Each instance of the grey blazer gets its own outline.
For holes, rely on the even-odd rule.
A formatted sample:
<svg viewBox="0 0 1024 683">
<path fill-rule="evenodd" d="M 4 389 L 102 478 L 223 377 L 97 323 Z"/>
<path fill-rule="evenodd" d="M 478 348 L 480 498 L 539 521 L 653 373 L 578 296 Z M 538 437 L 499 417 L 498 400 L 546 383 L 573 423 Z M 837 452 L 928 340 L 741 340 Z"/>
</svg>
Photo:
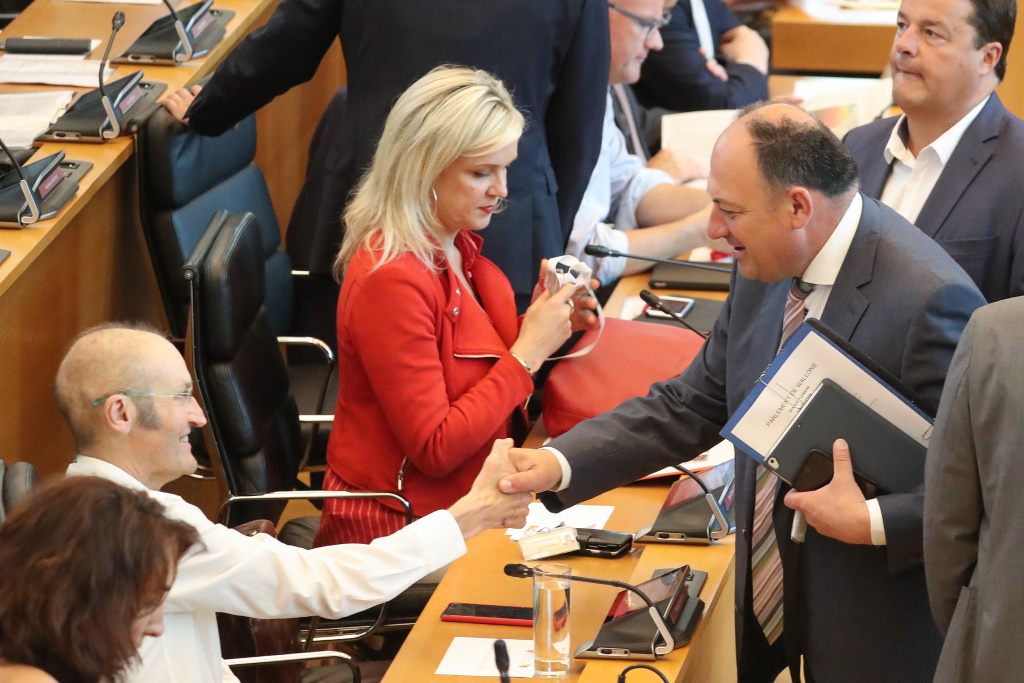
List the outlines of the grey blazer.
<svg viewBox="0 0 1024 683">
<path fill-rule="evenodd" d="M 1020 339 L 1024 329 L 1024 300 L 1013 299 L 986 306 L 972 317 L 954 357 L 926 462 L 924 545 L 928 588 L 934 618 L 946 637 L 935 681 L 1006 681 L 1024 671 L 1024 621 L 1020 615 L 1024 606 L 1024 582 L 1021 577 L 1024 507 L 1024 459 L 1021 455 L 1024 426 L 1021 392 L 1024 385 L 1024 363 L 1020 351 Z"/>
<path fill-rule="evenodd" d="M 568 490 L 543 496 L 549 507 L 574 504 L 672 463 L 688 460 L 718 441 L 720 429 L 776 355 L 789 282 L 764 283 L 743 278 L 734 272 L 731 294 L 701 354 L 681 376 L 653 385 L 648 396 L 627 401 L 611 412 L 583 423 L 550 444 L 565 455 L 573 470 Z M 929 614 L 923 574 L 921 538 L 923 494 L 911 493 L 879 497 L 888 543 L 885 548 L 842 544 L 809 530 L 800 561 L 801 613 L 784 617 L 790 623 L 802 622 L 806 636 L 798 640 L 816 681 L 930 681 L 941 641 Z M 937 403 L 957 341 L 972 311 L 985 303 L 977 288 L 944 251 L 889 208 L 865 197 L 861 221 L 821 320 L 933 403 Z M 750 610 L 750 532 L 753 516 L 755 462 L 741 454 L 737 459 L 737 636 L 740 677 L 743 681 L 775 680 L 761 653 L 766 642 Z M 792 514 L 781 502 L 781 493 L 773 514 L 780 538 L 788 539 Z M 790 543 L 786 539 L 781 548 L 785 559 Z"/>
<path fill-rule="evenodd" d="M 1020 179 L 1024 165 L 1024 122 L 1006 110 L 994 92 L 977 117 L 965 132 L 918 216 L 916 224 L 924 233 L 937 241 L 972 278 L 990 302 L 1024 294 L 1024 182 Z M 885 163 L 884 148 L 899 117 L 892 117 L 852 129 L 843 140 L 858 164 L 861 176 L 861 192 L 879 200 L 890 173 L 890 164 Z"/>
</svg>

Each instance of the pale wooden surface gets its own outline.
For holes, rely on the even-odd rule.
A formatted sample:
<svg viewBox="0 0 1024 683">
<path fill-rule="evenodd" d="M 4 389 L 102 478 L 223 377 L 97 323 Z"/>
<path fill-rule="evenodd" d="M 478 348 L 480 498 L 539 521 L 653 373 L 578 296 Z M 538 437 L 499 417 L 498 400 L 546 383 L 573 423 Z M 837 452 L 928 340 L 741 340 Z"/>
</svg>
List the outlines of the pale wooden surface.
<svg viewBox="0 0 1024 683">
<path fill-rule="evenodd" d="M 63 148 L 68 158 L 95 163 L 72 202 L 56 217 L 24 230 L 0 230 L 0 247 L 12 252 L 0 268 L 0 382 L 8 391 L 8 400 L 0 414 L 0 457 L 6 461 L 25 460 L 34 463 L 45 477 L 63 471 L 75 450 L 52 399 L 52 384 L 58 362 L 70 340 L 84 328 L 109 320 L 143 320 L 166 330 L 166 320 L 138 217 L 138 196 L 133 139 L 125 137 L 102 144 L 46 143 L 35 159 Z M 280 98 L 260 113 L 258 153 L 283 226 L 303 179 L 307 145 L 324 106 L 345 77 L 337 44 L 313 81 Z M 37 0 L 4 31 L 4 36 L 41 35 L 108 39 L 114 7 L 106 4 Z M 207 56 L 178 67 L 145 66 L 145 77 L 178 88 L 207 75 L 243 36 L 266 21 L 278 0 L 217 0 L 217 7 L 236 10 L 224 40 Z M 116 6 L 127 14 L 125 25 L 116 38 L 112 54 L 122 51 L 155 19 L 167 13 L 163 6 Z M 5 93 L 45 90 L 46 86 L 2 86 Z M 121 65 L 116 73 L 123 76 L 138 67 Z M 102 56 L 103 44 L 92 55 Z"/>
</svg>

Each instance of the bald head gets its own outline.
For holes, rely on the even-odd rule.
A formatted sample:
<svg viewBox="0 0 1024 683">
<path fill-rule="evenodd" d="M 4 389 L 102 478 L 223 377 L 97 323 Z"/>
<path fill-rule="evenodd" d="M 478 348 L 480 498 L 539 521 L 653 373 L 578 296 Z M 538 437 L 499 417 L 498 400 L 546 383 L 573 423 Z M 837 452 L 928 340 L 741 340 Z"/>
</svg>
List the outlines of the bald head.
<svg viewBox="0 0 1024 683">
<path fill-rule="evenodd" d="M 759 170 L 768 192 L 777 197 L 792 187 L 800 186 L 820 193 L 830 200 L 839 200 L 844 210 L 858 186 L 858 173 L 856 163 L 843 144 L 826 126 L 802 109 L 794 105 L 761 102 L 751 105 L 742 110 L 739 117 L 726 132 L 732 136 L 742 136 L 743 140 L 754 152 Z"/>
<path fill-rule="evenodd" d="M 83 452 L 94 445 L 104 414 L 92 403 L 95 399 L 125 391 L 149 391 L 158 378 L 154 359 L 170 353 L 181 356 L 167 340 L 150 328 L 118 324 L 100 326 L 81 333 L 71 346 L 60 365 L 55 382 L 56 401 L 73 434 L 78 451 Z"/>
</svg>

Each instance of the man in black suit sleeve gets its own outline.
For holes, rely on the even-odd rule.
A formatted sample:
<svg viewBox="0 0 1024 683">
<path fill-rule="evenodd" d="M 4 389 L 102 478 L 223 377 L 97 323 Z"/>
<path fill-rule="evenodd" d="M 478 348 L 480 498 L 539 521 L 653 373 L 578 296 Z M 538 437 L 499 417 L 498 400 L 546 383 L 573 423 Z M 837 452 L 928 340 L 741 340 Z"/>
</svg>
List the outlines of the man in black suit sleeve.
<svg viewBox="0 0 1024 683">
<path fill-rule="evenodd" d="M 740 23 L 722 0 L 703 0 L 709 22 L 714 54 L 703 55 L 689 0 L 681 0 L 672 10 L 672 20 L 662 31 L 664 49 L 651 54 L 643 65 L 640 81 L 632 87 L 640 104 L 648 108 L 660 108 L 676 111 L 740 108 L 767 98 L 768 47 L 756 32 Z"/>
<path fill-rule="evenodd" d="M 496 262 L 510 279 L 521 307 L 529 302 L 541 258 L 562 254 L 577 210 L 600 149 L 609 47 L 607 3 L 597 0 L 283 0 L 268 22 L 240 43 L 201 90 L 179 90 L 165 98 L 168 108 L 202 134 L 217 135 L 293 86 L 311 79 L 335 37 L 340 37 L 348 74 L 348 107 L 331 143 L 338 149 L 333 168 L 326 170 L 337 178 L 337 196 L 347 198 L 371 160 L 383 123 L 395 100 L 414 81 L 439 64 L 452 63 L 483 69 L 502 79 L 529 121 L 519 145 L 519 155 L 508 171 L 509 203 L 506 212 L 494 216 L 486 234 L 484 254 Z M 319 274 L 329 273 L 342 236 L 339 222 L 317 227 L 308 269 Z"/>
</svg>

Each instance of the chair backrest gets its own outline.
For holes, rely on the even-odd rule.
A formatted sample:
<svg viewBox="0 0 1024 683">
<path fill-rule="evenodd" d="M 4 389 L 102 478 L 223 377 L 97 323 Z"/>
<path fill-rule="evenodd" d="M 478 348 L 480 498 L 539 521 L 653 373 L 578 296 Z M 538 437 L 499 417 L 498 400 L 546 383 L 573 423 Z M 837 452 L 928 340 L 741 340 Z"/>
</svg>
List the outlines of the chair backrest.
<svg viewBox="0 0 1024 683">
<path fill-rule="evenodd" d="M 7 466 L 4 461 L 0 460 L 0 524 L 4 521 L 11 510 L 31 495 L 32 491 L 40 481 L 38 474 L 34 466 L 26 462 L 17 462 Z"/>
<path fill-rule="evenodd" d="M 288 372 L 264 304 L 264 251 L 260 228 L 250 214 L 221 214 L 211 225 L 184 268 L 192 286 L 192 344 L 194 369 L 229 494 L 242 495 L 293 489 L 303 453 L 297 407 L 290 391 Z M 278 521 L 282 506 L 261 503 L 233 507 L 231 525 L 259 517 Z"/>
<path fill-rule="evenodd" d="M 189 290 L 180 275 L 182 266 L 195 247 L 217 210 L 252 212 L 262 237 L 262 257 L 266 281 L 274 284 L 266 290 L 266 304 L 271 323 L 278 335 L 288 334 L 291 326 L 293 296 L 290 260 L 281 247 L 280 231 L 263 174 L 254 161 L 256 146 L 256 123 L 252 115 L 221 136 L 204 138 L 177 121 L 164 108 L 158 108 L 144 126 L 140 146 L 142 177 L 142 219 L 147 241 L 173 334 L 184 337 L 188 316 Z"/>
</svg>

